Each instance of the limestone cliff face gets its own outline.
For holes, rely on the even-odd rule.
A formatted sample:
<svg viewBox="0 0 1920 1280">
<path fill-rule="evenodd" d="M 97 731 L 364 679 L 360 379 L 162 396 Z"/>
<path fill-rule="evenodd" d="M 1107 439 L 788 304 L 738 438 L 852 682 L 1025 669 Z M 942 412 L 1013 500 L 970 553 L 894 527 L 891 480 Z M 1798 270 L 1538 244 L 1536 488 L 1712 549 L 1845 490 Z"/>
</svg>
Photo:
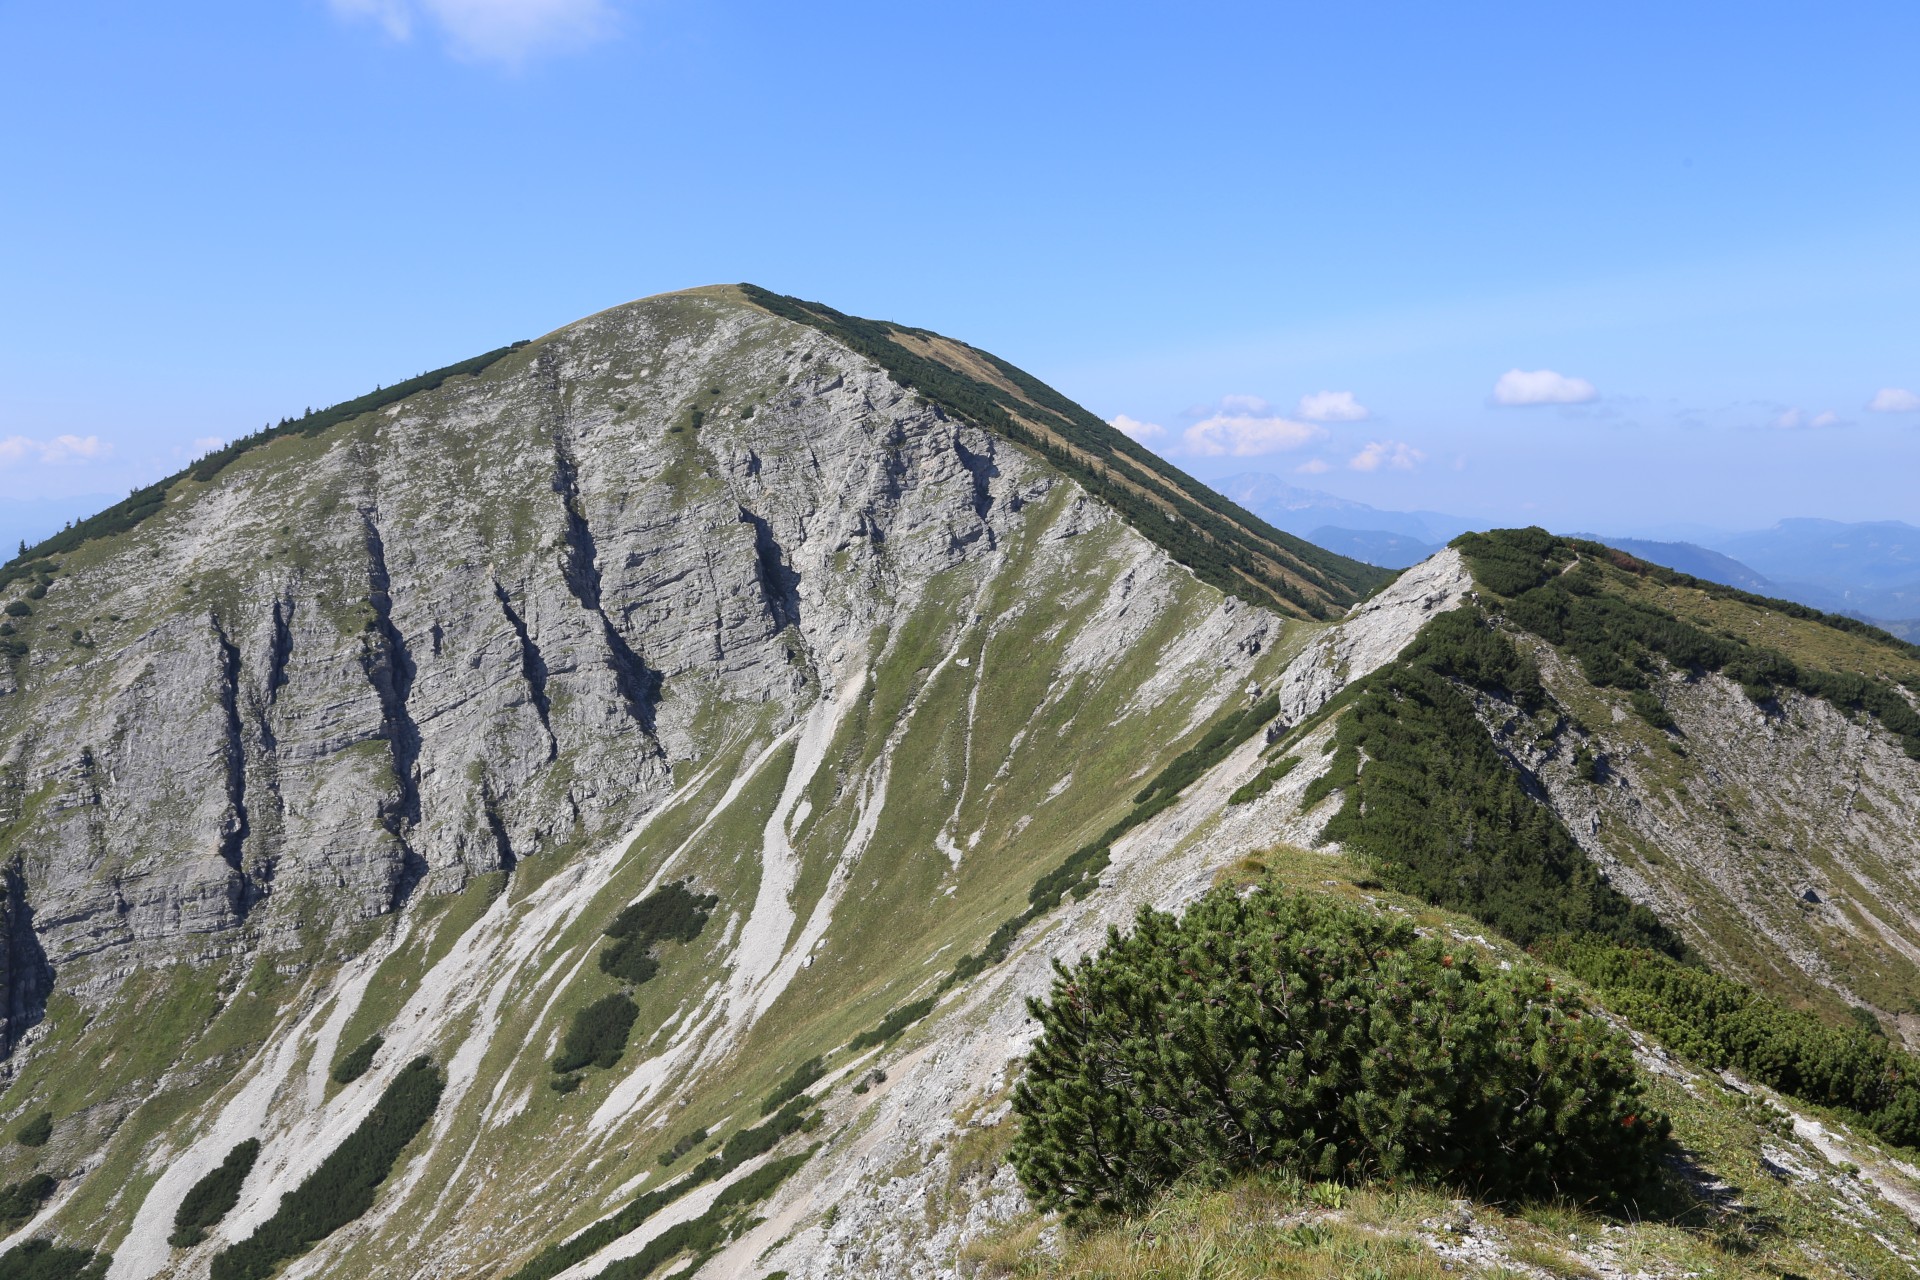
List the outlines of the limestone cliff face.
<svg viewBox="0 0 1920 1280">
<path fill-rule="evenodd" d="M 672 766 L 701 758 L 705 723 L 733 708 L 760 708 L 777 725 L 832 688 L 834 658 L 935 571 L 988 551 L 1053 478 L 981 429 L 958 422 L 812 331 L 718 299 L 685 296 L 592 317 L 496 365 L 313 441 L 279 442 L 250 453 L 105 554 L 92 547 L 69 559 L 30 623 L 35 648 L 0 707 L 0 824 L 34 934 L 56 972 L 90 959 L 100 973 L 164 955 L 194 957 L 346 927 L 546 850 L 617 830 L 670 791 Z"/>
</svg>

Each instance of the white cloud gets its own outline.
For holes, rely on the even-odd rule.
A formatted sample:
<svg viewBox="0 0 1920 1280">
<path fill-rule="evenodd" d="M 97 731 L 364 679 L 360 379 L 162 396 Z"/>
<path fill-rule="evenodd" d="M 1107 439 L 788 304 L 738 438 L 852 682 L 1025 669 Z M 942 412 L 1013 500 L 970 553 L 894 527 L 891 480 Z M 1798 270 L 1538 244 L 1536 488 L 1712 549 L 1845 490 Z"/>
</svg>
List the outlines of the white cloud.
<svg viewBox="0 0 1920 1280">
<path fill-rule="evenodd" d="M 1308 475 L 1316 475 L 1323 474 L 1331 469 L 1330 464 L 1323 459 L 1315 458 L 1302 463 L 1293 469 L 1296 473 Z"/>
<path fill-rule="evenodd" d="M 1198 456 L 1216 457 L 1220 456 L 1251 457 L 1296 449 L 1327 437 L 1329 433 L 1323 427 L 1278 416 L 1264 400 L 1249 396 L 1226 396 L 1212 415 L 1186 428 L 1181 437 L 1185 450 Z"/>
<path fill-rule="evenodd" d="M 1376 441 L 1368 444 L 1352 457 L 1347 464 L 1351 469 L 1363 472 L 1373 472 L 1383 467 L 1395 470 L 1410 471 L 1425 458 L 1425 454 L 1403 442 L 1389 441 Z"/>
<path fill-rule="evenodd" d="M 1370 410 L 1358 403 L 1351 391 L 1321 391 L 1301 396 L 1298 407 L 1299 416 L 1309 421 L 1322 422 L 1352 422 L 1364 420 L 1370 416 Z"/>
<path fill-rule="evenodd" d="M 1867 407 L 1870 411 L 1881 412 L 1911 412 L 1920 411 L 1920 396 L 1907 389 L 1889 387 L 1879 390 Z"/>
<path fill-rule="evenodd" d="M 337 15 L 376 23 L 392 40 L 409 40 L 426 19 L 439 28 L 455 54 L 475 60 L 516 64 L 537 53 L 577 48 L 609 36 L 615 28 L 615 15 L 610 0 L 328 0 Z"/>
<path fill-rule="evenodd" d="M 1811 416 L 1797 406 L 1786 410 L 1773 419 L 1771 426 L 1779 430 L 1820 429 L 1845 425 L 1837 413 L 1830 409 Z"/>
<path fill-rule="evenodd" d="M 18 434 L 0 438 L 0 463 L 35 461 L 44 464 L 53 464 L 100 459 L 112 454 L 112 446 L 93 435 L 83 437 L 63 434 L 46 440 L 35 440 Z"/>
<path fill-rule="evenodd" d="M 1158 424 L 1137 420 L 1125 414 L 1120 414 L 1109 420 L 1109 425 L 1135 441 L 1146 442 L 1166 436 L 1166 428 Z"/>
<path fill-rule="evenodd" d="M 1587 403 L 1597 398 L 1597 391 L 1593 384 L 1585 379 L 1567 376 L 1551 370 L 1523 371 L 1515 368 L 1502 375 L 1494 386 L 1493 397 L 1496 404 L 1507 406 Z"/>
</svg>

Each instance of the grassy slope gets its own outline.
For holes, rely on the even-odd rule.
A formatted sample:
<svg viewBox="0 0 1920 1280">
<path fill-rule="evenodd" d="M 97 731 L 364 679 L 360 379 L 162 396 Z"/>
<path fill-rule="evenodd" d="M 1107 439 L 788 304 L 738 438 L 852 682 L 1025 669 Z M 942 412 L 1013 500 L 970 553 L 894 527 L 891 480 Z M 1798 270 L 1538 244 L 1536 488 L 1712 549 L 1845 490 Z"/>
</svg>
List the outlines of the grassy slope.
<svg viewBox="0 0 1920 1280">
<path fill-rule="evenodd" d="M 1850 1004 L 1866 1003 L 1889 1023 L 1920 1013 L 1920 965 L 1912 958 L 1913 940 L 1888 937 L 1920 914 L 1920 885 L 1909 856 L 1914 817 L 1920 812 L 1920 767 L 1905 759 L 1898 739 L 1862 713 L 1850 716 L 1861 738 L 1850 745 L 1812 738 L 1812 718 L 1827 707 L 1793 693 L 1768 708 L 1755 707 L 1726 681 L 1656 663 L 1655 690 L 1682 723 L 1680 733 L 1665 733 L 1634 713 L 1627 692 L 1593 685 L 1571 653 L 1519 632 L 1516 638 L 1538 656 L 1547 687 L 1567 719 L 1550 713 L 1509 727 L 1506 736 L 1542 774 L 1562 783 L 1563 803 L 1598 810 L 1597 842 L 1667 897 L 1666 914 L 1715 965 L 1839 1023 Z M 1920 650 L 1861 624 L 1701 582 L 1581 543 L 1580 557 L 1606 564 L 1604 591 L 1658 609 L 1710 636 L 1784 654 L 1805 668 L 1861 675 L 1886 687 L 1920 688 Z M 1569 760 L 1578 742 L 1604 753 L 1630 783 L 1572 784 Z M 1830 769 L 1837 785 L 1832 793 L 1809 794 L 1804 779 Z M 1870 738 L 1884 742 L 1879 765 L 1854 756 Z M 1841 920 L 1799 896 L 1814 883 Z M 1637 820 L 1646 811 L 1664 826 Z M 1685 837 L 1661 840 L 1659 829 Z"/>
</svg>

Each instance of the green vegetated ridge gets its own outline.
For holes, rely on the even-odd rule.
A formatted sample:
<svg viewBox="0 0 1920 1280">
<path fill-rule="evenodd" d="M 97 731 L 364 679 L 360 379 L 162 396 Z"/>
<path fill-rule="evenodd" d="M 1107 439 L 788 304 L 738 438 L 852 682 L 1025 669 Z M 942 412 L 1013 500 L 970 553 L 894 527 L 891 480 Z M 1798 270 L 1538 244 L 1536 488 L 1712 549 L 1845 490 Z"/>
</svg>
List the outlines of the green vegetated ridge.
<svg viewBox="0 0 1920 1280">
<path fill-rule="evenodd" d="M 314 436 L 365 413 L 386 407 L 416 393 L 438 389 L 449 377 L 476 375 L 501 358 L 529 344 L 523 340 L 423 374 L 318 411 L 308 409 L 301 417 L 284 419 L 210 453 L 183 470 L 132 492 L 128 497 L 22 551 L 0 567 L 0 588 L 51 566 L 48 558 L 68 552 L 87 541 L 129 531 L 162 508 L 174 486 L 188 480 L 207 482 L 244 452 L 288 435 Z"/>
<path fill-rule="evenodd" d="M 1865 713 L 1899 738 L 1909 756 L 1920 760 L 1920 714 L 1891 681 L 1808 666 L 1780 651 L 1708 631 L 1650 603 L 1621 595 L 1616 588 L 1636 578 L 1690 587 L 1717 598 L 1735 600 L 1823 625 L 1912 657 L 1920 656 L 1920 648 L 1858 621 L 1709 584 L 1653 566 L 1600 544 L 1556 537 L 1539 528 L 1464 535 L 1455 541 L 1482 585 L 1503 598 L 1502 620 L 1564 649 L 1577 659 L 1589 683 L 1632 693 L 1635 709 L 1661 729 L 1674 727 L 1654 693 L 1660 661 L 1687 672 L 1716 672 L 1736 681 L 1756 704 L 1769 705 L 1780 689 L 1792 689 L 1851 713 Z M 1912 679 L 1907 690 L 1920 695 L 1920 679 Z"/>
<path fill-rule="evenodd" d="M 1325 835 L 1365 855 L 1382 883 L 1441 906 L 1470 913 L 1522 944 L 1561 934 L 1597 934 L 1680 955 L 1683 945 L 1658 919 L 1610 886 L 1553 812 L 1532 796 L 1518 770 L 1493 744 L 1478 720 L 1472 692 L 1495 691 L 1511 696 L 1523 708 L 1540 708 L 1545 700 L 1536 666 L 1468 605 L 1436 618 L 1402 656 L 1345 690 L 1339 701 L 1332 767 L 1309 785 L 1302 800 L 1307 807 L 1337 790 L 1345 791 L 1342 806 L 1325 827 Z"/>
<path fill-rule="evenodd" d="M 1016 390 L 1012 392 L 950 363 L 916 352 L 897 340 L 901 335 L 952 343 L 930 331 L 850 316 L 828 307 L 744 284 L 739 287 L 749 300 L 774 314 L 817 329 L 882 366 L 894 378 L 950 412 L 990 428 L 1016 443 L 1034 450 L 1128 519 L 1136 528 L 1211 585 L 1227 593 L 1298 616 L 1327 618 L 1392 578 L 1393 574 L 1330 552 L 1278 530 L 1179 471 L 1039 380 L 990 354 L 961 347 Z"/>
</svg>

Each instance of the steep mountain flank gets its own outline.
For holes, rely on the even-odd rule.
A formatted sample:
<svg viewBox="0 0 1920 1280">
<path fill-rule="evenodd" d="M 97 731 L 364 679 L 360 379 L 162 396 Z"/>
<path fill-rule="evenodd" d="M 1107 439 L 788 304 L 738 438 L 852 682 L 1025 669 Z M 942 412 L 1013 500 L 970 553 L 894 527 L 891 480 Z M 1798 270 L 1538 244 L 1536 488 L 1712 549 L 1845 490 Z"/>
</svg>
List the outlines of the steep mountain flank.
<svg viewBox="0 0 1920 1280">
<path fill-rule="evenodd" d="M 1050 1236 L 1008 1165 L 1012 1083 L 1039 1030 L 1024 1006 L 1144 905 L 1170 910 L 1260 874 L 1390 912 L 1499 961 L 1570 929 L 1720 968 L 1838 1023 L 1863 1002 L 1893 1029 L 1915 978 L 1912 873 L 1914 651 L 1868 629 L 1701 585 L 1584 544 L 1526 534 L 1464 540 L 1393 579 L 1267 528 L 1006 363 L 952 340 L 739 286 L 655 297 L 250 439 L 7 566 L 0 592 L 0 867 L 6 872 L 0 1246 L 49 1275 L 512 1278 L 955 1276 Z M 1854 1115 L 1788 1099 L 1806 1134 L 1643 1037 L 1638 1056 L 1704 1187 L 1853 1160 L 1863 1181 L 1797 1174 L 1755 1201 L 1777 1222 L 1849 1214 L 1800 1272 L 1851 1275 L 1912 1253 L 1894 1229 L 1920 1192 Z"/>
<path fill-rule="evenodd" d="M 400 1070 L 424 1057 L 445 1077 L 444 1097 L 367 1212 L 326 1235 L 287 1274 L 411 1275 L 515 1265 L 681 1173 L 657 1159 L 702 1129 L 730 1150 L 646 1231 L 738 1201 L 767 1160 L 752 1102 L 814 1056 L 843 1076 L 835 1050 L 878 1025 L 882 1045 L 1059 910 L 1070 914 L 1142 830 L 1131 795 L 1192 746 L 1183 779 L 1261 724 L 1244 710 L 1304 636 L 1248 594 L 1305 614 L 1341 609 L 1379 575 L 1268 536 L 1245 514 L 1136 458 L 1125 485 L 1109 484 L 1114 434 L 1021 374 L 1034 420 L 1079 430 L 1070 466 L 991 411 L 970 417 L 953 380 L 921 391 L 829 330 L 771 314 L 730 287 L 648 299 L 428 379 L 399 397 L 296 421 L 170 480 L 139 514 L 36 549 L 9 568 L 9 659 L 0 669 L 0 855 L 8 869 L 7 1115 L 52 1117 L 46 1146 L 4 1148 L 5 1177 L 47 1167 L 65 1174 L 46 1210 L 17 1232 L 111 1249 L 114 1276 L 194 1275 L 263 1224 L 354 1133 Z M 671 880 L 712 905 L 712 923 L 607 966 L 595 960 L 621 911 Z M 248 1140 L 261 1143 L 234 1206 L 191 1248 L 166 1243 L 185 1194 Z M 795 1121 L 839 1149 L 805 1096 Z M 554 1073 L 561 1042 L 586 1046 L 578 1067 Z"/>
</svg>

